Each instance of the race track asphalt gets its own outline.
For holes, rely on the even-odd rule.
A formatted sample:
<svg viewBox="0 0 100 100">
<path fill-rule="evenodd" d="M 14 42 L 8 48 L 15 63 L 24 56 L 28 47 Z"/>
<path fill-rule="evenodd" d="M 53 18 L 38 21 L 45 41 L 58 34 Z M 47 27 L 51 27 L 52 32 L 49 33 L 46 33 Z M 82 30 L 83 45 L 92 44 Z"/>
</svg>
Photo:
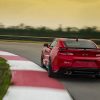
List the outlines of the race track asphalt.
<svg viewBox="0 0 100 100">
<path fill-rule="evenodd" d="M 66 89 L 68 89 L 71 94 L 75 100 L 100 100 L 100 79 L 98 79 L 90 77 L 68 77 L 64 78 L 62 77 L 57 79 L 59 80 L 59 81 L 63 83 Z M 0 50 L 8 51 L 9 52 L 19 55 L 28 59 L 34 62 L 39 65 L 40 65 L 40 57 L 42 46 L 44 44 L 40 43 L 42 44 L 37 43 L 39 44 L 35 43 L 25 43 L 9 42 L 4 42 L 0 41 Z"/>
</svg>

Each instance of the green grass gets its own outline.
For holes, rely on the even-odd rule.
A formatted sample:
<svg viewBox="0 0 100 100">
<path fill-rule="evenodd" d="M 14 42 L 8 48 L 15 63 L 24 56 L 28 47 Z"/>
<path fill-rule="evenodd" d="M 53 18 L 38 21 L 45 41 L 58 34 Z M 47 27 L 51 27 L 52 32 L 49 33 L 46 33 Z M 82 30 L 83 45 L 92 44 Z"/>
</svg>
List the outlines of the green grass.
<svg viewBox="0 0 100 100">
<path fill-rule="evenodd" d="M 8 88 L 10 84 L 11 78 L 11 74 L 10 67 L 7 63 L 5 59 L 1 58 L 0 59 L 0 100 L 2 100 L 7 91 Z"/>
</svg>

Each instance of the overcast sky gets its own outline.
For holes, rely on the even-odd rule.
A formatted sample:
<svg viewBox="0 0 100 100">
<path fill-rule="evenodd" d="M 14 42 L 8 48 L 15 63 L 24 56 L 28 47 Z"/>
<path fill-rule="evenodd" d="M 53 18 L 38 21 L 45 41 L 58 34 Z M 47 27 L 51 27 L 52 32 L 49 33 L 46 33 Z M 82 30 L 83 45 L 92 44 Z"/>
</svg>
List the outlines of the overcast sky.
<svg viewBox="0 0 100 100">
<path fill-rule="evenodd" d="M 17 25 L 21 23 L 25 23 L 27 25 L 31 25 L 37 27 L 37 26 L 41 26 L 54 27 L 52 28 L 58 27 L 61 23 L 63 27 L 68 26 L 77 27 L 92 26 L 96 26 L 100 27 L 100 0 L 0 0 L 0 22 L 1 22 L 8 26 L 9 25 Z"/>
</svg>

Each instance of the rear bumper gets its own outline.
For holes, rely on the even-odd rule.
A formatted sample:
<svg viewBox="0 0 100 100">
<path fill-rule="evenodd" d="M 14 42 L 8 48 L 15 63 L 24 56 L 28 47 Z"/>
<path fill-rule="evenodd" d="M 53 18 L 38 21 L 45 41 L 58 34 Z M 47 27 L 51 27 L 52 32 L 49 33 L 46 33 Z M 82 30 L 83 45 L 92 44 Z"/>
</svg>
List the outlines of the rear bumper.
<svg viewBox="0 0 100 100">
<path fill-rule="evenodd" d="M 75 67 L 77 68 L 66 67 L 68 68 L 64 67 L 61 67 L 60 70 L 62 69 L 66 70 L 70 70 L 75 71 L 75 70 L 80 71 L 100 71 L 100 68 L 81 68 Z"/>
<path fill-rule="evenodd" d="M 78 67 L 74 68 L 69 68 L 61 67 L 59 71 L 60 72 L 64 73 L 68 73 L 69 75 L 69 73 L 74 74 L 85 75 L 89 75 L 100 74 L 100 68 L 76 68 Z"/>
<path fill-rule="evenodd" d="M 90 60 L 92 59 L 61 59 L 58 61 L 58 65 L 60 69 L 63 65 L 65 68 L 78 69 L 100 69 L 100 59 L 99 61 L 94 59 Z"/>
<path fill-rule="evenodd" d="M 53 71 L 58 71 L 62 69 L 74 71 L 74 70 L 78 71 L 76 70 L 80 71 L 78 70 L 87 71 L 91 71 L 89 72 L 94 71 L 95 72 L 100 71 L 100 59 L 96 59 L 96 57 L 94 60 L 93 56 L 91 59 L 86 57 L 85 58 L 81 57 L 73 57 L 69 56 L 63 57 L 65 56 L 61 56 L 57 58 L 56 58 L 52 64 L 52 67 Z"/>
</svg>

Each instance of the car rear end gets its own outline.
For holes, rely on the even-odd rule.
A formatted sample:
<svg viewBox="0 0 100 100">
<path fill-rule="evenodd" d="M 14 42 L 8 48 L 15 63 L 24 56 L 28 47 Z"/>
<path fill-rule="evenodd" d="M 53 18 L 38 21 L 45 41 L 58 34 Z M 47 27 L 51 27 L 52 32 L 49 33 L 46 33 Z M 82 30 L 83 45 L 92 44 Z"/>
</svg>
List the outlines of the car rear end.
<svg viewBox="0 0 100 100">
<path fill-rule="evenodd" d="M 69 39 L 65 41 L 64 42 L 65 47 L 64 45 L 64 47 L 60 47 L 59 49 L 58 58 L 58 65 L 59 71 L 61 71 L 67 74 L 77 73 L 80 74 L 96 74 L 100 72 L 100 49 L 98 48 L 97 47 L 94 42 L 88 40 L 78 39 L 80 40 L 73 39 Z"/>
</svg>

